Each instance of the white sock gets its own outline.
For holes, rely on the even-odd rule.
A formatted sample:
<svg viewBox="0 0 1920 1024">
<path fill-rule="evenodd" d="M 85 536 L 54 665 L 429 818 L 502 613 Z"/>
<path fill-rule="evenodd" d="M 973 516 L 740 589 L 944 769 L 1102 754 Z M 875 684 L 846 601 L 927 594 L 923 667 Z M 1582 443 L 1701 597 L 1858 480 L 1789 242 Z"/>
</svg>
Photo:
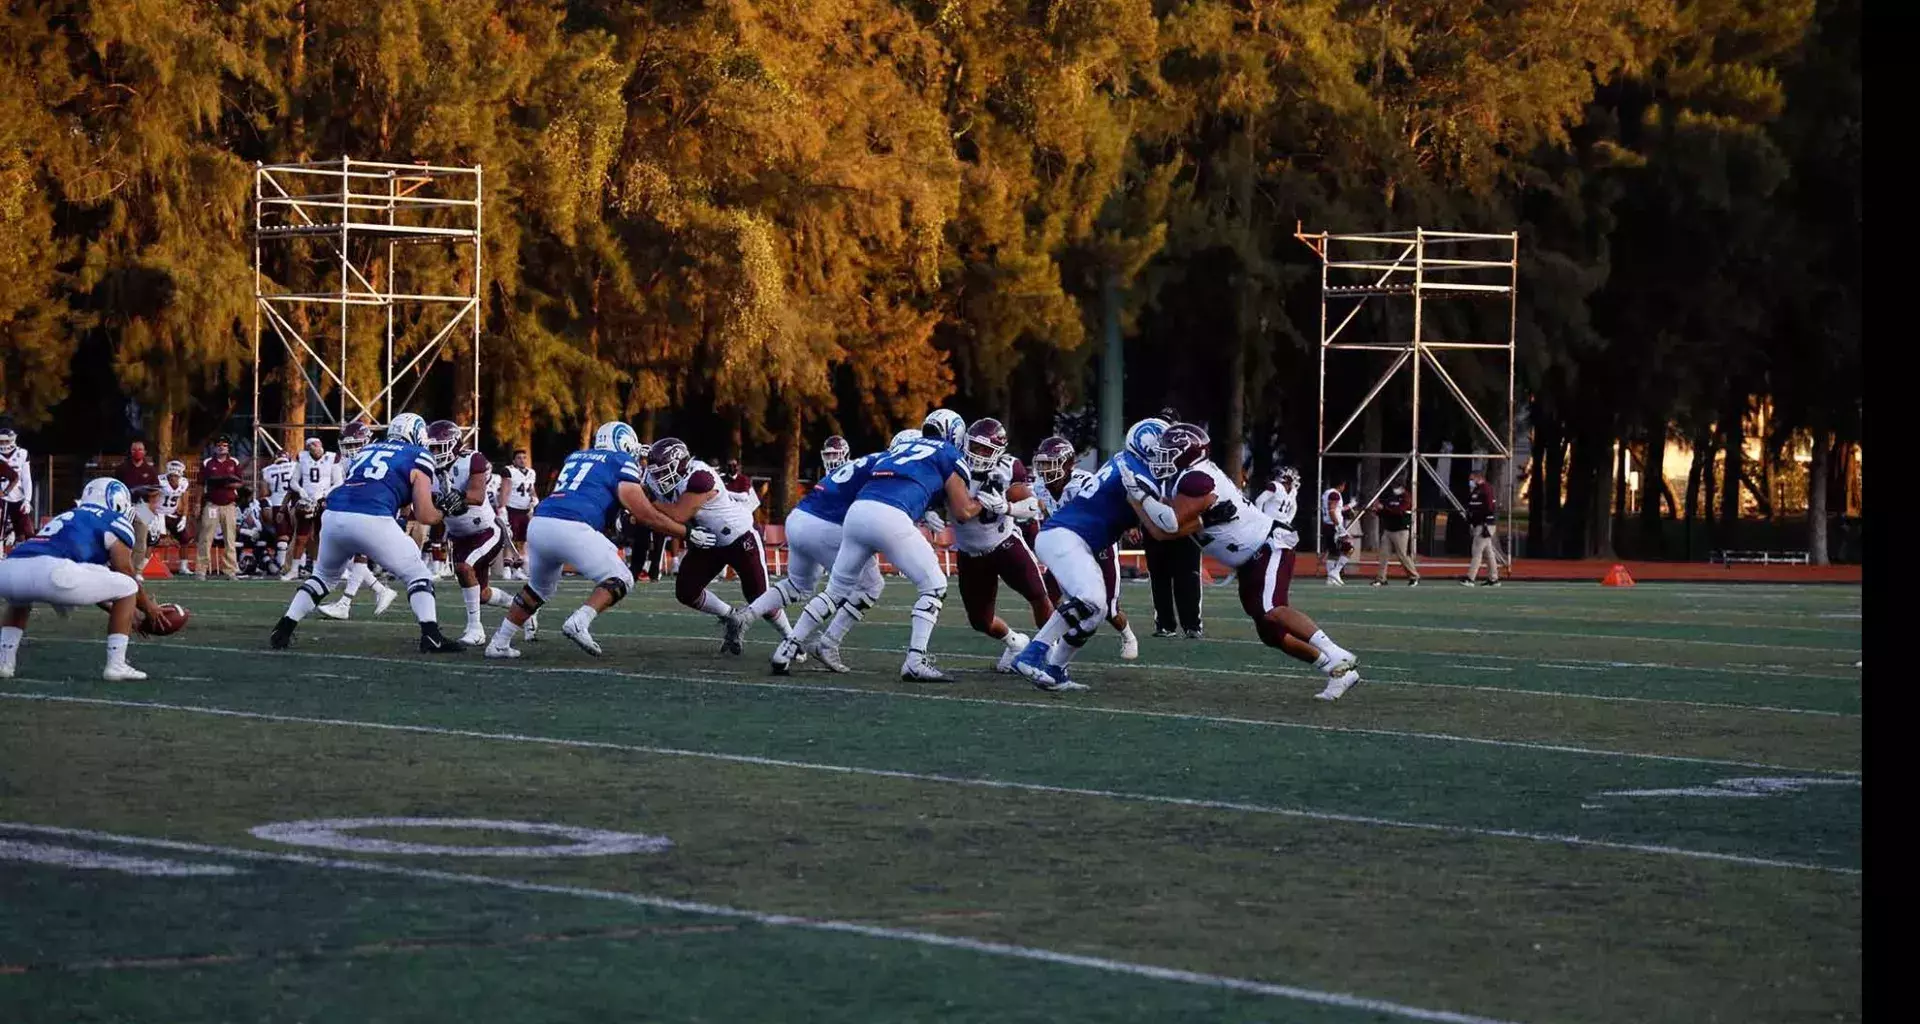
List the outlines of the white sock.
<svg viewBox="0 0 1920 1024">
<path fill-rule="evenodd" d="M 1064 637 L 1068 629 L 1068 624 L 1064 616 L 1056 611 L 1033 637 L 1034 641 L 1050 645 L 1058 645 Z"/>
<path fill-rule="evenodd" d="M 307 590 L 303 587 L 296 592 L 292 599 L 285 614 L 289 618 L 297 622 L 302 620 L 314 610 L 315 601 Z"/>
<path fill-rule="evenodd" d="M 777 611 L 781 612 L 781 620 L 785 621 L 784 607 L 786 603 L 785 594 L 779 586 L 773 586 L 751 602 L 750 609 L 754 617 L 767 618 Z"/>
<path fill-rule="evenodd" d="M 437 622 L 437 610 L 434 597 L 431 591 L 424 590 L 415 592 L 410 592 L 408 596 L 409 604 L 417 621 L 424 624 Z"/>
<path fill-rule="evenodd" d="M 792 629 L 786 610 L 782 607 L 776 610 L 772 616 L 766 617 L 768 622 L 772 624 L 778 634 L 784 638 L 791 635 Z"/>
<path fill-rule="evenodd" d="M 569 621 L 576 619 L 580 620 L 583 625 L 590 625 L 597 617 L 598 611 L 590 606 L 582 605 L 570 616 Z"/>
<path fill-rule="evenodd" d="M 731 606 L 725 601 L 719 598 L 709 590 L 703 590 L 696 610 L 718 617 L 725 617 L 732 611 Z"/>
<path fill-rule="evenodd" d="M 486 593 L 484 604 L 495 607 L 510 607 L 513 603 L 513 595 L 500 588 L 489 588 Z"/>
<path fill-rule="evenodd" d="M 509 646 L 517 634 L 519 628 L 510 618 L 503 621 L 496 630 L 489 646 L 502 647 Z"/>
<path fill-rule="evenodd" d="M 364 563 L 350 563 L 343 592 L 346 597 L 350 598 L 356 595 L 359 589 L 367 582 L 371 582 L 371 574 Z"/>
<path fill-rule="evenodd" d="M 0 664 L 13 664 L 17 656 L 17 652 L 21 644 L 24 633 L 19 627 L 0 627 Z"/>
<path fill-rule="evenodd" d="M 111 666 L 124 665 L 126 661 L 126 653 L 129 641 L 128 635 L 121 633 L 108 634 L 106 645 L 107 649 L 107 664 Z"/>
<path fill-rule="evenodd" d="M 467 619 L 469 625 L 477 624 L 480 620 L 480 611 L 481 604 L 480 587 L 476 585 L 471 587 L 462 587 L 461 592 Z"/>
<path fill-rule="evenodd" d="M 1119 631 L 1124 643 L 1126 641 L 1135 641 L 1135 636 L 1130 624 Z"/>
<path fill-rule="evenodd" d="M 808 600 L 790 636 L 796 640 L 804 640 L 820 627 L 823 622 L 834 616 L 839 602 L 829 596 L 828 592 L 823 591 Z M 830 628 L 829 637 L 833 635 Z"/>
<path fill-rule="evenodd" d="M 1047 664 L 1053 667 L 1066 667 L 1079 652 L 1080 647 L 1064 642 L 1054 643 L 1047 653 Z"/>
<path fill-rule="evenodd" d="M 866 604 L 864 598 L 856 598 L 847 601 L 842 604 L 827 627 L 826 634 L 827 640 L 837 646 L 854 625 L 863 620 L 865 611 L 870 605 Z"/>
<path fill-rule="evenodd" d="M 1009 629 L 1008 633 L 1002 638 L 1004 646 L 1011 650 L 1018 651 L 1023 649 L 1029 641 L 1027 636 L 1016 630 Z"/>
</svg>

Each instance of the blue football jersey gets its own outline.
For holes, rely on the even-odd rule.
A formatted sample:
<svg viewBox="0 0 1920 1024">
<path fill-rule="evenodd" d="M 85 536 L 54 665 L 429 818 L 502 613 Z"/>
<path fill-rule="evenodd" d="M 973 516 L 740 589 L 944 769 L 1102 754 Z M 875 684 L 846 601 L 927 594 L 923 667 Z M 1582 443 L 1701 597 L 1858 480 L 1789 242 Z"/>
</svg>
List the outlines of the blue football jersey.
<svg viewBox="0 0 1920 1024">
<path fill-rule="evenodd" d="M 623 452 L 588 448 L 568 456 L 557 477 L 552 492 L 536 506 L 533 516 L 583 522 L 602 532 L 609 528 L 621 506 L 617 493 L 621 482 L 645 483 L 641 465 L 631 456 Z"/>
<path fill-rule="evenodd" d="M 41 557 L 65 558 L 75 562 L 102 565 L 108 564 L 107 536 L 112 536 L 129 549 L 134 546 L 133 530 L 127 516 L 92 505 L 78 506 L 45 523 L 34 537 L 16 545 L 8 557 L 14 559 Z"/>
<path fill-rule="evenodd" d="M 1123 451 L 1113 456 L 1091 478 L 1091 488 L 1076 480 L 1079 485 L 1069 490 L 1067 499 L 1042 525 L 1041 530 L 1067 529 L 1082 538 L 1091 550 L 1098 552 L 1115 545 L 1127 530 L 1139 525 L 1138 517 L 1129 502 L 1119 466 L 1123 459 L 1142 480 L 1154 481 L 1145 462 L 1131 453 Z"/>
<path fill-rule="evenodd" d="M 844 464 L 817 483 L 795 507 L 819 519 L 836 524 L 842 523 L 848 510 L 871 478 L 874 466 L 885 453 L 870 454 Z"/>
<path fill-rule="evenodd" d="M 871 470 L 871 478 L 859 492 L 858 499 L 876 501 L 901 509 L 912 519 L 920 519 L 933 503 L 943 498 L 946 481 L 957 472 L 964 478 L 964 457 L 959 448 L 945 441 L 929 438 L 904 443 L 881 454 Z"/>
<path fill-rule="evenodd" d="M 417 469 L 434 478 L 435 467 L 431 457 L 423 447 L 392 441 L 379 441 L 366 444 L 353 460 L 342 484 L 326 494 L 327 510 L 369 515 L 393 516 L 412 500 L 411 470 Z"/>
</svg>

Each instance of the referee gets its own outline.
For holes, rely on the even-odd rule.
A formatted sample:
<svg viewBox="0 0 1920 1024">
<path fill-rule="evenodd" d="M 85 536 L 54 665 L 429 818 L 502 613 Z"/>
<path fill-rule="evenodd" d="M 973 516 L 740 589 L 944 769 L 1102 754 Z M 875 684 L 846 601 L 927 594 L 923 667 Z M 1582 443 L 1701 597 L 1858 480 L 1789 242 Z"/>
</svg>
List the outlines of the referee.
<svg viewBox="0 0 1920 1024">
<path fill-rule="evenodd" d="M 1203 636 L 1200 574 L 1202 551 L 1196 539 L 1191 535 L 1164 541 L 1154 539 L 1143 532 L 1142 543 L 1149 575 L 1154 607 L 1155 637 L 1170 637 L 1183 630 L 1186 637 L 1196 639 Z M 1183 422 L 1177 411 L 1170 407 L 1162 409 L 1158 415 L 1169 424 Z"/>
</svg>

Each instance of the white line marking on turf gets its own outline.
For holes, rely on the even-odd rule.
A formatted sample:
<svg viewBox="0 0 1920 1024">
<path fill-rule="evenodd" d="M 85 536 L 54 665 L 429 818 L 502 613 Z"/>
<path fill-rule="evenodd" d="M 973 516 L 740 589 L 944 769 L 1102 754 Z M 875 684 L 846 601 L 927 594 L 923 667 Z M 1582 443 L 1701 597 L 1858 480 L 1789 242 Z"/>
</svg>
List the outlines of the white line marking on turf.
<svg viewBox="0 0 1920 1024">
<path fill-rule="evenodd" d="M 1263 719 L 1070 703 L 1057 700 L 1015 700 L 814 684 L 756 681 L 723 676 L 688 677 L 583 666 L 531 666 L 515 663 L 511 670 L 526 674 L 573 674 L 689 685 L 708 685 L 793 692 L 807 692 L 1056 711 L 1357 735 L 1366 735 L 1611 758 L 1696 764 L 1857 777 L 1858 771 L 1804 767 L 1728 759 L 1619 750 L 1467 736 L 1455 734 Z M 367 655 L 278 652 L 287 655 L 419 666 L 421 661 Z M 176 645 L 198 650 L 244 653 L 242 649 L 195 645 Z M 1374 681 L 1395 686 L 1392 681 Z"/>
<path fill-rule="evenodd" d="M 1111 973 L 1282 998 L 1442 1024 L 1507 1024 L 1496 1019 L 1458 1012 L 1428 1009 L 1348 994 L 1067 953 L 1052 950 L 838 920 L 762 912 L 720 905 L 622 892 L 409 867 L 383 863 L 263 851 L 77 829 L 0 821 L 0 829 L 223 856 L 254 861 L 271 861 L 440 882 L 462 883 L 521 892 L 573 896 L 676 912 L 751 921 L 758 924 L 844 934 L 1097 970 Z"/>
<path fill-rule="evenodd" d="M 248 830 L 253 837 L 289 845 L 368 853 L 503 857 L 580 857 L 663 852 L 674 845 L 665 837 L 546 823 L 511 820 L 416 817 L 372 817 L 291 821 L 258 826 Z M 465 846 L 417 843 L 352 835 L 352 831 L 370 828 L 429 828 L 502 831 L 567 839 L 565 844 L 490 846 Z"/>
<path fill-rule="evenodd" d="M 1639 844 L 1566 835 L 1405 820 L 1232 801 L 1181 797 L 809 762 L 730 753 L 394 723 L 288 715 L 214 707 L 46 694 L 0 692 L 0 698 L 167 711 L 260 721 L 455 737 L 576 749 L 605 750 L 859 776 L 896 779 L 999 790 L 1081 796 L 1120 801 L 1271 815 L 1295 819 L 1507 839 L 1767 867 L 1803 870 L 1859 876 L 1859 869 L 1690 849 L 1654 844 Z"/>
<path fill-rule="evenodd" d="M 162 877 L 206 876 L 231 876 L 239 873 L 238 869 L 227 865 L 197 864 L 170 860 L 130 857 L 104 853 L 100 851 L 21 841 L 0 839 L 0 862 L 28 863 L 91 870 L 108 870 L 132 875 Z"/>
</svg>

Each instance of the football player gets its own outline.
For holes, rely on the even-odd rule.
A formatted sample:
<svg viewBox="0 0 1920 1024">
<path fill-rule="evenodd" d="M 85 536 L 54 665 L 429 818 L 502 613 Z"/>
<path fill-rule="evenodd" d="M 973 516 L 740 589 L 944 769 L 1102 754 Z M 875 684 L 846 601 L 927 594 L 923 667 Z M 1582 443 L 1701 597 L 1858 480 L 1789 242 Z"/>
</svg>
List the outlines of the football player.
<svg viewBox="0 0 1920 1024">
<path fill-rule="evenodd" d="M 10 535 L 14 543 L 23 542 L 34 535 L 35 527 L 32 511 L 33 486 L 29 452 L 17 444 L 17 432 L 11 427 L 0 427 L 0 540 Z"/>
<path fill-rule="evenodd" d="M 1209 456 L 1210 439 L 1202 427 L 1180 422 L 1162 433 L 1152 448 L 1149 463 L 1155 479 L 1166 482 L 1167 499 L 1153 493 L 1141 493 L 1136 501 L 1143 527 L 1160 540 L 1195 534 L 1205 553 L 1235 570 L 1241 603 L 1262 641 L 1326 674 L 1328 682 L 1317 698 L 1335 701 L 1359 680 L 1357 657 L 1330 639 L 1308 616 L 1288 605 L 1288 591 L 1295 559 L 1296 533 L 1258 510 Z"/>
<path fill-rule="evenodd" d="M 1076 492 L 1040 528 L 1037 553 L 1057 580 L 1062 596 L 1054 614 L 1015 660 L 1015 669 L 1044 691 L 1057 692 L 1087 689 L 1069 678 L 1068 664 L 1093 635 L 1104 615 L 1107 598 L 1106 577 L 1094 552 L 1115 546 L 1123 533 L 1139 524 L 1133 506 L 1134 492 L 1149 493 L 1157 488 L 1147 464 L 1152 446 L 1169 425 L 1160 418 L 1148 418 L 1133 425 L 1127 432 L 1125 444 L 1093 477 L 1092 486 Z"/>
<path fill-rule="evenodd" d="M 539 500 L 537 493 L 537 476 L 530 464 L 530 456 L 525 449 L 514 450 L 506 471 L 507 481 L 503 501 L 505 507 L 511 542 L 507 556 L 505 579 L 525 579 L 524 547 L 529 520 Z"/>
<path fill-rule="evenodd" d="M 276 536 L 275 561 L 282 566 L 286 566 L 293 533 L 292 511 L 290 505 L 298 474 L 298 468 L 289 454 L 283 450 L 278 453 L 273 462 L 261 470 L 261 476 L 267 490 L 262 509 L 265 524 Z"/>
<path fill-rule="evenodd" d="M 108 681 L 138 681 L 147 676 L 126 661 L 130 630 L 136 625 L 136 611 L 153 621 L 169 617 L 145 591 L 131 558 L 134 536 L 128 514 L 132 503 L 129 489 L 113 478 L 97 478 L 86 483 L 77 507 L 49 521 L 36 536 L 22 541 L 0 561 L 0 597 L 9 603 L 0 631 L 0 680 L 15 676 L 18 652 L 34 603 L 50 603 L 59 613 L 84 604 L 97 604 L 108 612 L 107 658 L 102 677 Z"/>
<path fill-rule="evenodd" d="M 1327 585 L 1344 586 L 1342 573 L 1354 547 L 1349 529 L 1352 521 L 1345 499 L 1346 480 L 1338 480 L 1320 498 L 1320 524 L 1322 544 L 1322 556 L 1325 561 Z"/>
<path fill-rule="evenodd" d="M 179 460 L 170 460 L 165 466 L 151 506 L 153 518 L 148 528 L 150 546 L 166 535 L 173 536 L 182 555 L 194 537 L 191 519 L 187 516 L 185 506 L 191 483 L 186 476 L 185 463 Z"/>
<path fill-rule="evenodd" d="M 463 644 L 478 645 L 488 640 L 480 615 L 480 606 L 510 607 L 513 598 L 506 591 L 489 586 L 489 569 L 503 547 L 505 531 L 497 518 L 494 504 L 488 498 L 499 480 L 485 456 L 470 447 L 461 447 L 463 430 L 452 420 L 441 420 L 429 425 L 427 448 L 439 466 L 438 492 L 455 572 L 459 580 L 466 617 L 465 629 L 460 639 Z"/>
<path fill-rule="evenodd" d="M 401 413 L 388 426 L 386 440 L 369 444 L 360 451 L 342 484 L 327 495 L 315 573 L 303 582 L 269 637 L 273 649 L 288 648 L 298 623 L 314 610 L 332 587 L 340 582 L 356 556 L 365 555 L 406 580 L 409 602 L 420 629 L 419 648 L 424 653 L 456 653 L 465 646 L 444 636 L 438 625 L 433 581 L 417 549 L 395 517 L 409 504 L 414 518 L 432 525 L 444 517 L 435 503 L 435 463 L 425 446 L 428 425 L 415 413 Z"/>
<path fill-rule="evenodd" d="M 718 539 L 701 525 L 677 523 L 660 513 L 647 498 L 642 467 L 637 457 L 642 445 L 636 433 L 624 422 L 609 422 L 596 429 L 593 447 L 571 454 L 563 464 L 551 492 L 534 510 L 527 529 L 528 580 L 484 651 L 488 658 L 515 658 L 521 653 L 510 645 L 520 628 L 555 593 L 563 567 L 570 565 L 585 577 L 599 582 L 584 604 L 567 618 L 561 631 L 577 645 L 596 657 L 603 652 L 589 630 L 597 615 L 622 599 L 633 585 L 633 577 L 618 548 L 606 535 L 616 513 L 622 510 L 651 529 L 686 540 L 693 548 L 712 547 Z"/>
<path fill-rule="evenodd" d="M 715 536 L 716 543 L 708 547 L 691 547 L 675 567 L 675 597 L 682 605 L 718 618 L 724 629 L 721 652 L 738 656 L 743 650 L 741 640 L 747 621 L 734 613 L 735 609 L 707 588 L 729 566 L 738 575 L 747 608 L 769 590 L 763 548 L 754 529 L 753 510 L 757 505 L 757 495 L 729 489 L 720 472 L 694 457 L 682 440 L 668 436 L 652 443 L 646 457 L 646 489 L 659 512 L 676 522 L 696 524 Z M 784 635 L 788 633 L 783 605 L 772 610 L 776 629 Z"/>
<path fill-rule="evenodd" d="M 922 422 L 923 437 L 891 448 L 872 466 L 870 478 L 848 510 L 843 522 L 842 541 L 825 591 L 809 601 L 791 637 L 776 647 L 772 660 L 775 673 L 782 674 L 810 635 L 843 607 L 853 607 L 865 590 L 862 581 L 873 554 L 880 553 L 916 586 L 917 596 L 911 615 L 910 641 L 900 675 L 907 681 L 951 681 L 928 657 L 928 643 L 944 603 L 947 577 L 929 541 L 916 524 L 942 496 L 957 522 L 972 520 L 984 510 L 1005 515 L 1008 506 L 1004 494 L 982 493 L 977 499 L 968 493 L 960 444 L 965 439 L 966 422 L 951 410 L 937 409 Z"/>
<path fill-rule="evenodd" d="M 1021 522 L 1029 547 L 1036 544 L 1042 522 L 1074 496 L 1097 487 L 1095 474 L 1073 467 L 1077 451 L 1067 438 L 1056 435 L 1043 440 L 1034 455 L 1034 474 L 1042 484 L 1034 493 L 1039 505 Z M 1104 608 L 1107 623 L 1118 632 L 1121 643 L 1119 655 L 1122 660 L 1136 660 L 1139 654 L 1138 640 L 1125 613 L 1119 609 L 1119 549 L 1117 543 L 1094 553 L 1106 585 L 1106 601 Z M 1043 578 L 1050 601 L 1056 605 L 1062 597 L 1058 581 L 1048 570 Z"/>
<path fill-rule="evenodd" d="M 363 586 L 372 586 L 375 596 L 374 615 L 383 614 L 397 597 L 396 589 L 387 586 L 375 576 L 365 555 L 357 555 L 348 566 L 341 596 L 332 602 L 320 605 L 315 611 L 329 618 L 344 620 L 349 617 L 352 601 Z M 343 426 L 339 438 L 339 457 L 333 462 L 334 478 L 326 493 L 341 485 L 359 452 L 373 441 L 371 428 L 365 423 L 357 420 Z M 326 503 L 324 494 L 314 505 L 313 542 L 316 552 Z"/>
<path fill-rule="evenodd" d="M 835 434 L 828 437 L 823 444 L 820 453 L 823 475 L 829 475 L 851 460 L 851 448 L 849 443 L 843 436 Z"/>
<path fill-rule="evenodd" d="M 783 616 L 772 615 L 786 605 L 808 601 L 823 574 L 832 567 L 840 549 L 845 515 L 884 452 L 874 452 L 857 460 L 837 462 L 787 516 L 785 526 L 789 573 L 746 608 L 734 611 L 744 629 L 755 618 L 765 618 L 779 629 L 783 640 L 792 636 Z M 819 637 L 791 656 L 790 663 L 811 655 L 823 666 L 835 672 L 851 671 L 839 657 L 839 646 L 847 631 L 876 603 L 885 585 L 875 555 L 862 570 L 853 599 L 838 610 Z M 834 456 L 847 454 L 833 446 L 834 436 L 822 450 L 823 470 Z M 921 431 L 911 430 L 896 434 L 889 447 L 921 438 Z M 775 671 L 784 674 L 788 666 L 775 662 Z"/>
<path fill-rule="evenodd" d="M 310 558 L 317 553 L 318 541 L 314 535 L 324 510 L 325 499 L 336 484 L 336 455 L 326 451 L 322 439 L 310 436 L 297 460 L 292 512 L 294 535 L 283 581 L 292 582 L 298 578 L 303 568 L 310 568 Z"/>
<path fill-rule="evenodd" d="M 1036 515 L 1038 505 L 1023 462 L 1007 453 L 1008 433 L 999 420 L 990 417 L 977 420 L 967 428 L 964 453 L 969 492 L 977 498 L 984 491 L 1005 496 L 1007 513 L 984 512 L 972 520 L 954 524 L 958 583 L 971 628 L 1004 644 L 995 671 L 1011 673 L 1013 661 L 1030 640 L 1028 636 L 1010 627 L 996 612 L 997 589 L 1001 581 L 1029 604 L 1036 629 L 1044 624 L 1054 611 L 1039 565 L 1018 522 Z"/>
<path fill-rule="evenodd" d="M 1291 528 L 1296 514 L 1300 481 L 1300 472 L 1290 465 L 1281 468 L 1274 478 L 1254 500 L 1255 508 L 1282 525 Z"/>
</svg>

